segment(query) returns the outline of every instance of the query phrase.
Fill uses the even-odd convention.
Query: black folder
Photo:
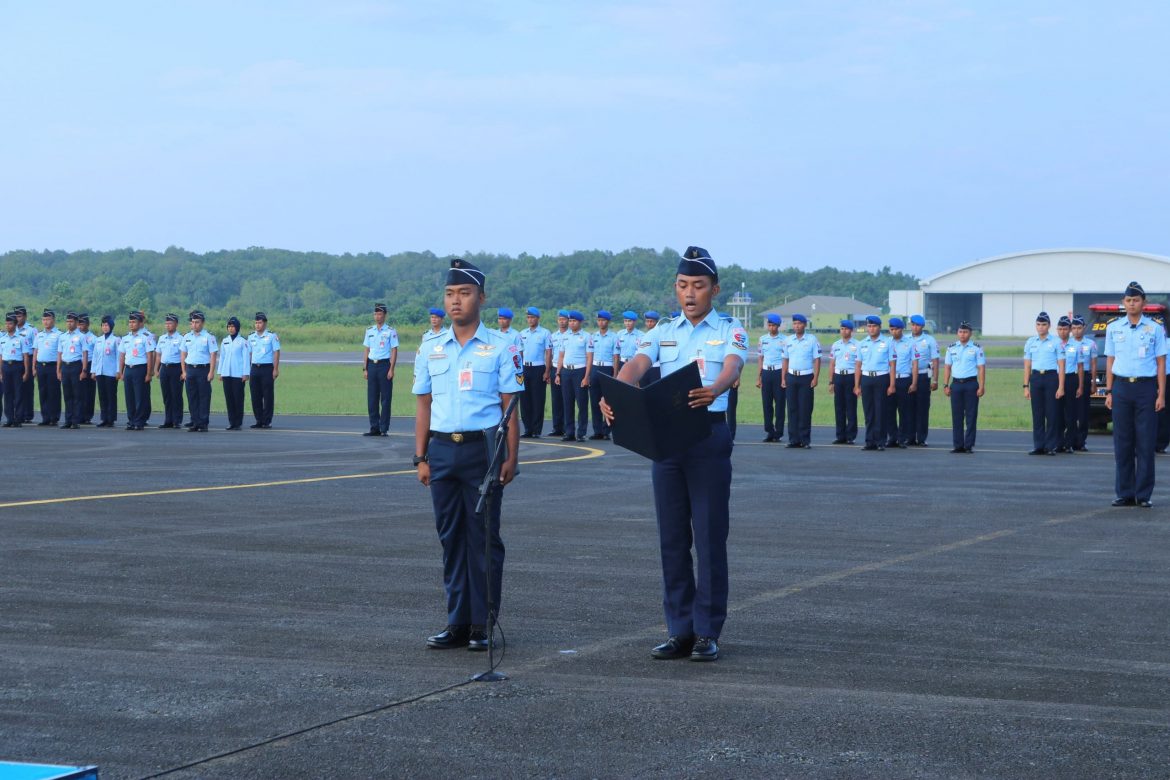
[[[602,395],[614,412],[612,433],[615,444],[655,461],[659,461],[683,451],[711,435],[711,416],[707,407],[693,408],[688,407],[688,392],[702,385],[697,364],[692,362],[681,369],[665,376],[644,388],[639,388],[604,374],[595,374],[594,378],[600,380]]]

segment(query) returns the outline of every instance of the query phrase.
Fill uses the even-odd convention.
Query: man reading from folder
[[[737,319],[717,314],[712,304],[719,291],[717,266],[705,249],[688,247],[678,265],[675,286],[681,316],[661,320],[640,342],[636,355],[622,369],[617,379],[632,384],[639,381],[655,361],[660,363],[663,377],[696,362],[704,385],[689,392],[691,408],[706,407],[712,418],[711,436],[685,450],[652,464],[652,478],[663,572],[663,601],[669,638],[650,652],[654,659],[690,658],[699,662],[718,659],[717,643],[727,613],[728,580],[726,541],[728,533],[732,443],[726,420],[728,390],[739,378],[747,351],[747,333]],[[614,411],[603,398],[600,407],[607,420],[613,423]],[[697,559],[697,575],[691,556],[692,541]]]

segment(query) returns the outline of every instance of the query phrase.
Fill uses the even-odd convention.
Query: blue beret
[[[566,317],[566,318],[570,316],[570,311],[566,309],[559,309],[558,312],[558,317]]]
[[[599,310],[597,313],[597,318],[601,319],[612,320],[611,314],[606,310]]]
[[[513,318],[513,313],[511,309],[506,307],[501,307],[498,311],[498,317],[508,318],[509,319]]]
[[[575,310],[570,310],[568,313],[568,318],[583,322],[585,318],[583,314],[579,311]]]
[[[622,315],[624,319],[628,319],[637,320],[638,316],[636,312],[629,310],[625,310]]]
[[[854,322],[848,319],[840,320],[840,326],[845,328],[854,329]]]
[[[919,325],[925,328],[926,322],[925,318],[921,315],[911,315],[910,320],[911,324]]]
[[[809,322],[806,316],[802,314],[794,314],[791,318],[793,322],[798,322],[806,324]]]
[[[677,310],[671,312],[669,316],[673,319],[674,318],[676,318],[680,316],[681,312]]]
[[[435,316],[441,317],[445,317],[445,312],[442,308],[432,307],[429,310],[429,314]]]
[[[881,326],[882,322],[881,317],[874,315],[868,315],[866,318],[867,325],[871,324]]]
[[[905,322],[901,318],[897,317],[891,317],[888,322],[889,328],[905,328]]]
[[[643,315],[644,319],[650,319],[657,320],[661,319],[659,313],[655,310],[649,310]]]
[[[782,319],[780,315],[774,313],[766,315],[766,322],[770,324],[781,325],[782,323]]]
[[[539,309],[535,307],[528,307],[526,310],[526,314],[529,315],[539,317],[542,315]]]

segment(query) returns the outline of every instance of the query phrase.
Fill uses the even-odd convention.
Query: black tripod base
[[[504,681],[508,679],[505,674],[493,670],[480,673],[472,676],[470,680],[478,682],[495,682]]]

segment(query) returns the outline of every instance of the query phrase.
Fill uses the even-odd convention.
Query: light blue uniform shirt
[[[896,377],[903,378],[912,378],[913,367],[916,351],[913,341],[904,335],[901,339],[890,338],[891,349],[895,359],[895,364]]]
[[[915,348],[915,357],[918,362],[918,374],[932,375],[932,361],[940,358],[940,350],[936,339],[929,334],[924,332],[919,337],[909,336]]]
[[[766,333],[759,337],[758,344],[759,353],[763,356],[763,366],[765,370],[773,370],[780,369],[786,353],[785,348],[786,336],[778,333],[776,336]]]
[[[636,328],[631,331],[627,331],[623,328],[617,335],[618,342],[618,351],[620,358],[623,363],[628,361],[635,356],[639,344],[643,339],[644,334],[640,330]]]
[[[58,349],[62,363],[69,364],[82,361],[86,351],[84,334],[79,330],[75,330],[62,332],[58,339]]]
[[[1114,357],[1113,372],[1116,377],[1150,377],[1157,376],[1157,357],[1167,355],[1167,346],[1164,327],[1143,315],[1138,324],[1132,327],[1127,317],[1122,317],[1109,324],[1106,329],[1104,355]]]
[[[19,331],[15,331],[10,335],[5,330],[0,332],[0,360],[7,361],[23,361],[24,356],[32,353],[32,347],[28,340]]]
[[[523,391],[523,374],[519,349],[509,337],[480,324],[472,338],[461,348],[451,329],[427,337],[421,344],[419,353],[421,365],[416,365],[412,392],[416,395],[432,395],[430,430],[448,433],[484,430],[497,426],[502,419],[501,394],[511,394]]]
[[[1079,346],[1077,342],[1070,337],[1069,340],[1061,342],[1060,346],[1065,363],[1065,375],[1076,374],[1078,369],[1083,363],[1079,350]]]
[[[217,374],[222,377],[231,377],[240,378],[250,375],[251,365],[251,350],[247,339],[239,335],[233,340],[230,335],[223,338],[219,350],[219,358],[217,362]]]
[[[612,330],[608,330],[604,335],[599,331],[590,336],[588,351],[593,354],[593,361],[595,365],[612,366],[617,347],[617,334]]]
[[[546,352],[551,348],[551,333],[545,328],[539,325],[534,328],[526,328],[520,332],[523,353],[523,362],[538,365],[544,365]]]
[[[362,346],[369,348],[369,361],[390,359],[391,350],[399,346],[398,337],[395,329],[387,325],[384,325],[380,328],[373,326],[366,330]]]
[[[888,374],[890,370],[890,363],[895,360],[889,336],[884,334],[880,334],[876,339],[868,336],[858,343],[858,352],[861,363],[861,370],[863,374],[875,372],[880,375]]]
[[[567,331],[562,332],[559,330],[551,332],[550,341],[553,353],[552,357],[553,361],[553,367],[556,367],[558,358],[563,351],[564,342]]]
[[[1050,333],[1046,337],[1042,338],[1037,335],[1031,337],[1026,341],[1024,349],[1024,358],[1031,360],[1031,369],[1041,371],[1056,370],[1058,366],[1058,360],[1064,360],[1064,354],[1058,337]]]
[[[966,379],[978,376],[978,367],[987,365],[984,352],[978,344],[970,341],[965,345],[957,341],[947,349],[945,357],[945,365],[952,366],[952,379]]]
[[[120,338],[112,333],[108,336],[102,335],[95,336],[94,347],[90,365],[90,372],[97,376],[116,377],[118,370],[118,361]]]
[[[47,331],[37,331],[33,341],[33,347],[36,352],[36,362],[56,362],[58,355],[59,346],[58,341],[62,331],[54,327]]]
[[[663,378],[693,362],[699,363],[700,373],[704,386],[712,385],[721,372],[725,361],[738,360],[742,367],[747,355],[747,334],[738,320],[729,316],[720,316],[713,308],[696,327],[685,316],[660,320],[656,327],[647,332],[636,354],[647,356],[652,362],[659,361]],[[712,412],[721,412],[727,409],[728,391],[724,390],[707,409]]]
[[[205,329],[197,333],[193,330],[184,335],[183,342],[184,363],[188,365],[208,365],[211,361],[211,353],[218,353],[218,341],[216,337]]]
[[[281,351],[281,345],[278,335],[266,329],[263,334],[254,332],[248,336],[248,340],[251,352],[251,362],[255,365],[265,365],[274,363],[274,353]]]
[[[571,366],[582,367],[586,366],[590,337],[584,330],[574,333],[570,330],[565,333],[562,343],[563,363],[565,367]]]
[[[150,354],[156,350],[152,339],[140,330],[136,333],[128,333],[119,340],[119,352],[125,356],[125,366],[129,367],[147,364]]]
[[[16,331],[25,337],[28,341],[31,347],[35,344],[35,340],[38,330],[26,322],[23,326],[17,327]]]
[[[172,334],[165,333],[157,339],[156,348],[161,363],[169,365],[177,364],[181,362],[181,354],[184,343],[184,336],[176,332]]]
[[[794,334],[789,334],[785,340],[785,356],[789,362],[788,368],[789,372],[811,372],[814,368],[814,361],[822,357],[822,349],[816,336],[807,332],[799,338]]]
[[[88,362],[92,363],[96,339],[95,334],[91,331],[81,331],[83,340],[82,342]]]
[[[1075,339],[1070,339],[1071,342],[1077,344],[1079,359],[1086,372],[1095,372],[1098,353],[1096,341],[1095,337],[1083,337],[1079,340]]]
[[[847,341],[840,339],[833,343],[830,349],[830,355],[834,362],[834,372],[853,374],[860,354],[858,343],[856,339],[851,338]]]

